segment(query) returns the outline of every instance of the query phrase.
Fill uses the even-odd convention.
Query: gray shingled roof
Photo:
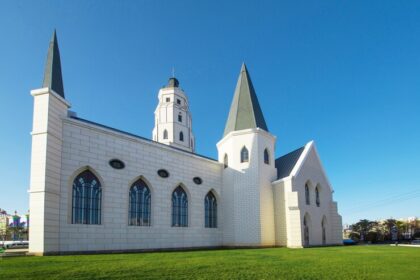
[[[62,97],[64,98],[64,90],[62,77],[61,64],[59,49],[57,40],[56,31],[54,30],[52,38],[50,42],[44,74],[43,87],[47,87],[51,89]]]
[[[300,157],[305,148],[305,146],[303,146],[287,154],[280,157],[275,160],[275,166],[277,169],[277,179],[280,179],[289,176]]]
[[[254,89],[253,85],[245,64],[243,64],[241,70],[238,80],[230,110],[224,132],[224,136],[233,131],[252,128],[260,128],[268,132],[268,129]]]

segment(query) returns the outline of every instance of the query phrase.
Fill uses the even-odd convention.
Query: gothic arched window
[[[175,227],[187,227],[188,225],[188,198],[186,193],[182,187],[180,186],[179,186],[173,191],[172,196],[172,226]]]
[[[265,149],[264,152],[264,163],[266,164],[270,164],[270,159],[268,149]]]
[[[320,205],[320,195],[318,185],[315,190],[316,198],[316,204],[318,208]]]
[[[310,205],[310,195],[309,188],[308,184],[305,184],[305,197],[306,205]]]
[[[179,133],[179,140],[183,142],[184,140],[184,135],[182,131]]]
[[[305,214],[303,222],[304,228],[304,246],[309,246],[309,221],[308,214]]]
[[[326,217],[324,216],[322,220],[321,226],[322,228],[322,244],[325,245],[326,245],[326,222],[327,224],[326,219]]]
[[[163,133],[163,139],[168,139],[168,133],[166,129],[165,129]]]
[[[72,224],[101,224],[101,185],[97,177],[89,170],[85,170],[76,177],[73,182],[72,191]]]
[[[246,162],[250,161],[249,160],[249,154],[248,149],[244,146],[241,151],[241,163]]]
[[[151,194],[150,190],[146,184],[142,179],[138,179],[131,187],[129,193],[129,225],[142,226],[150,226],[151,222]]]
[[[227,168],[228,166],[228,156],[226,153],[224,156],[224,168]]]
[[[205,203],[205,227],[208,228],[216,228],[217,226],[217,202],[216,198],[212,192],[210,191],[206,196],[204,201]]]

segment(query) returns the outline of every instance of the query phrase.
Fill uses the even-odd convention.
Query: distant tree
[[[388,219],[383,222],[384,227],[384,231],[383,233],[385,237],[385,240],[392,240],[391,231],[394,226],[396,226],[397,221],[394,219]]]
[[[360,234],[356,232],[352,232],[349,234],[349,238],[357,242],[360,240]]]
[[[367,233],[365,240],[370,242],[375,243],[378,241],[378,236],[379,236],[378,232],[374,231],[371,231]]]
[[[364,219],[350,226],[353,232],[355,232],[359,233],[361,239],[365,240],[366,238],[367,233],[373,229],[374,228],[378,226],[378,224],[376,221],[372,221],[365,219]]]
[[[409,223],[404,221],[396,221],[396,226],[398,230],[398,239],[405,239],[406,237],[407,232],[408,234]]]

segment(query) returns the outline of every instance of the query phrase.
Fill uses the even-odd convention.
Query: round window
[[[199,177],[194,177],[193,179],[194,183],[196,183],[198,185],[202,184],[202,179]]]
[[[122,160],[117,159],[113,159],[109,161],[110,166],[115,169],[123,169],[125,166],[124,162],[120,161]]]
[[[163,169],[159,169],[157,172],[157,173],[160,177],[165,178],[169,177],[169,172],[167,170]]]

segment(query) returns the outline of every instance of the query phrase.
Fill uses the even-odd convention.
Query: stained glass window
[[[86,170],[81,173],[77,176],[73,182],[72,193],[72,224],[101,224],[101,196],[102,192],[100,183],[96,176],[90,171]]]

